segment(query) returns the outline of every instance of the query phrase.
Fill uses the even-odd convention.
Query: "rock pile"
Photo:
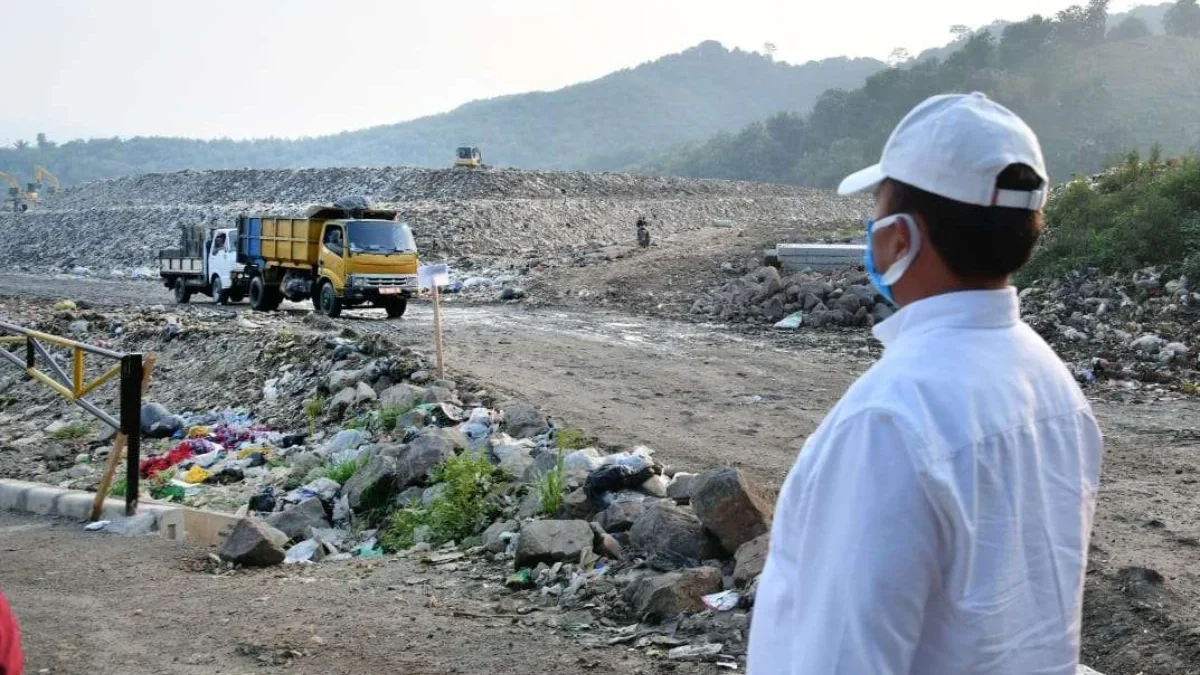
[[[314,203],[327,203],[352,193],[367,196],[380,206],[395,208],[412,226],[426,258],[465,255],[504,256],[551,253],[627,241],[638,216],[652,217],[658,233],[684,232],[711,225],[715,221],[808,223],[857,218],[864,208],[861,200],[840,198],[821,191],[770,185],[619,174],[493,170],[475,172],[402,168],[335,168],[296,170],[187,171],[94,182],[68,189],[25,214],[0,213],[0,226],[8,235],[8,245],[0,249],[0,264],[11,269],[39,272],[85,267],[102,270],[156,266],[156,250],[175,244],[179,224],[228,225],[238,213],[255,212],[297,217]]]
[[[802,313],[801,326],[812,328],[869,326],[890,316],[893,310],[873,288],[862,270],[848,269],[830,273],[807,271],[783,276],[777,268],[767,266],[729,282],[697,299],[691,307],[692,313],[732,323],[773,324],[791,315]]]
[[[1168,278],[1161,269],[1150,268],[1131,275],[1104,275],[1094,270],[1079,271],[1052,281],[1039,281],[1021,291],[1023,319],[1042,335],[1068,363],[1079,380],[1084,383],[1101,383],[1121,388],[1169,385],[1197,394],[1198,373],[1197,348],[1200,344],[1200,294],[1186,277]]]

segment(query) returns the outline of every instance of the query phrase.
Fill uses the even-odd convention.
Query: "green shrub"
[[[124,497],[126,496],[127,488],[127,482],[126,478],[122,477],[112,483],[109,488],[108,493],[109,496]]]
[[[493,520],[498,509],[487,497],[500,481],[500,475],[482,452],[467,451],[448,460],[434,472],[433,482],[447,485],[443,493],[426,505],[412,504],[394,512],[380,540],[385,549],[396,550],[412,547],[414,531],[419,527],[428,527],[431,543],[435,545],[450,541],[460,541],[481,531]]]
[[[1155,151],[1148,160],[1143,160],[1134,152],[1122,164],[1102,177],[1093,185],[1083,178],[1071,182],[1046,207],[1046,231],[1035,255],[1018,277],[1018,283],[1023,286],[1039,278],[1055,277],[1080,268],[1095,267],[1107,272],[1129,272],[1149,266],[1165,266],[1179,272],[1200,271],[1200,158],[1193,156],[1163,162]]]

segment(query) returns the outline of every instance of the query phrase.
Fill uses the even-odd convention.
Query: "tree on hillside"
[[[1152,35],[1152,32],[1146,22],[1135,16],[1130,16],[1108,32],[1108,39],[1114,41],[1130,40],[1145,37]]]
[[[1192,37],[1200,37],[1200,2],[1196,0],[1178,0],[1168,11],[1164,18],[1164,28],[1169,35]]]
[[[887,62],[890,67],[898,67],[911,60],[912,57],[909,51],[903,47],[896,47],[890,54]]]
[[[1084,45],[1102,42],[1106,34],[1108,0],[1091,0],[1086,7],[1078,5],[1069,7],[1059,12],[1056,16],[1057,21],[1054,27],[1054,41],[1064,44]]]
[[[1014,69],[1040,54],[1048,44],[1055,29],[1055,22],[1040,15],[1034,15],[1027,20],[1007,25],[1003,30],[999,49],[1001,62],[1009,69]]]

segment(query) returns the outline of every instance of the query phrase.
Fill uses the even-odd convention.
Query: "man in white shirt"
[[[882,358],[851,387],[808,441],[783,486],[775,513],[768,560],[756,596],[749,651],[749,675],[993,675],[1074,675],[1079,653],[1083,583],[1102,454],[1102,437],[1084,395],[1050,347],[1020,319],[1018,299],[1008,277],[1027,261],[1041,230],[1048,178],[1037,137],[1019,117],[981,94],[933,97],[914,108],[895,129],[878,164],[848,177],[839,189],[844,194],[873,188],[877,197],[876,221],[868,225],[866,267],[876,289],[901,309],[873,330],[886,349]]]

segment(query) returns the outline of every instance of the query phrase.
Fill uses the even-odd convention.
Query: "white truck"
[[[246,295],[250,279],[244,274],[244,265],[239,264],[236,243],[238,228],[205,228],[201,226],[182,226],[179,248],[159,250],[160,276],[165,286],[173,290],[175,301],[180,304],[188,302],[193,294],[197,293],[209,296],[218,304],[239,303]]]

